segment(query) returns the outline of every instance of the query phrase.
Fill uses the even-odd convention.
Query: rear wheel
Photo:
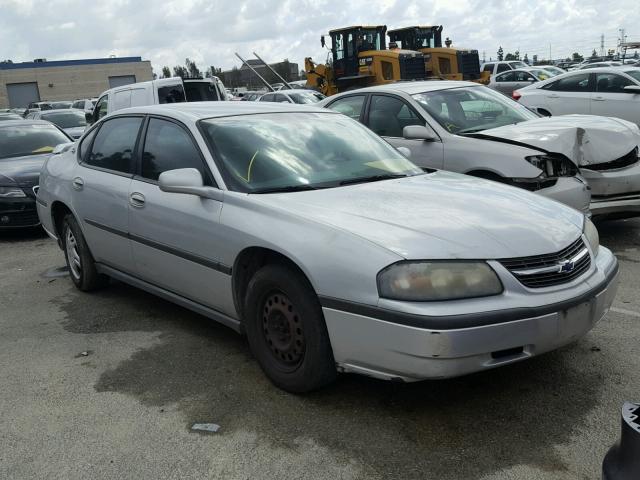
[[[267,265],[258,271],[251,280],[247,289],[244,322],[251,349],[264,372],[275,385],[289,392],[302,393],[317,389],[333,381],[337,375],[330,343],[321,308],[316,295],[306,278],[298,272],[280,265]]]
[[[108,280],[106,276],[98,273],[95,266],[95,262],[90,252],[83,235],[77,222],[73,215],[69,214],[63,219],[62,234],[62,241],[64,248],[65,256],[71,279],[77,288],[83,291],[89,291],[100,287],[106,284]]]

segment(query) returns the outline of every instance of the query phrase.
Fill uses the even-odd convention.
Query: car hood
[[[39,155],[31,155],[4,159],[0,159],[0,185],[12,185],[17,183],[22,186],[30,186],[38,183],[40,171],[45,161],[51,155],[50,153]]]
[[[545,117],[519,123],[486,130],[473,136],[481,138],[488,138],[537,148],[547,152],[559,153],[565,156],[578,166],[586,166],[594,164],[605,163],[618,159],[628,154],[640,144],[640,130],[636,124],[617,118],[588,115],[568,115],[562,116]]]
[[[583,229],[583,215],[575,210],[553,201],[517,188],[450,172],[439,171],[425,175],[321,190],[292,193],[252,195],[255,200],[294,214],[304,219],[323,223],[364,238],[407,259],[493,259],[536,255],[557,252],[577,239]]]

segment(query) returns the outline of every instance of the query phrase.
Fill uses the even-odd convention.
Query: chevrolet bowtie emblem
[[[572,272],[575,268],[575,263],[569,260],[565,260],[559,264],[558,272],[561,273],[568,273]]]

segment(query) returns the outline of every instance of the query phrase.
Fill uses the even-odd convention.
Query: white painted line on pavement
[[[633,311],[619,308],[615,307],[611,307],[610,310],[614,312],[623,314],[640,318],[640,313]]]

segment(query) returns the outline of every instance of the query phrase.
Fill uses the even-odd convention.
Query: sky
[[[637,0],[594,1],[590,0],[421,0],[331,0],[247,0],[100,0],[96,1],[60,0],[0,0],[0,60],[9,59],[17,62],[43,58],[50,60],[92,58],[115,56],[140,56],[151,62],[155,72],[160,73],[162,66],[183,65],[186,57],[195,60],[201,71],[212,65],[225,70],[240,64],[233,52],[249,59],[254,51],[270,63],[286,58],[303,68],[304,57],[311,56],[316,62],[325,62],[328,52],[320,46],[320,37],[331,29],[360,24],[384,24],[391,28],[415,25],[443,25],[443,39],[450,36],[454,46],[478,49],[481,58],[495,58],[499,45],[507,52],[520,51],[521,56],[548,58],[550,50],[553,58],[565,58],[575,51],[584,55],[600,49],[600,36],[604,35],[606,48],[615,48],[620,28],[626,28],[627,40],[640,40],[640,11]]]

